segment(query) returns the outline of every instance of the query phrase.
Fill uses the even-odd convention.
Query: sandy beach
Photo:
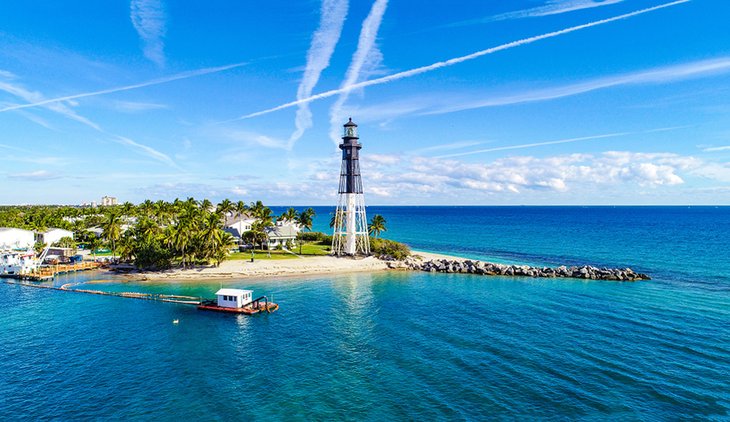
[[[124,275],[131,281],[191,281],[219,279],[307,275],[382,271],[389,270],[388,262],[372,257],[352,259],[352,258],[328,256],[318,256],[314,257],[304,257],[300,259],[274,260],[259,260],[252,262],[245,260],[223,261],[219,267],[211,266],[182,269],[174,269],[157,272],[135,272]],[[458,257],[415,251],[413,256],[421,256],[424,260],[439,259],[458,259]]]

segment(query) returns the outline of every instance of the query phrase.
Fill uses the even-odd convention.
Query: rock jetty
[[[599,268],[591,266],[583,266],[535,267],[524,265],[508,265],[469,260],[451,259],[438,259],[425,261],[416,256],[412,256],[403,261],[389,261],[389,267],[419,271],[449,273],[460,273],[497,276],[513,276],[551,278],[571,278],[595,280],[629,281],[650,280],[648,275],[636,272],[629,268]]]

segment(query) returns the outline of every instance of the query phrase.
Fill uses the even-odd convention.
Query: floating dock
[[[268,301],[264,295],[262,297],[243,307],[238,308],[234,308],[218,306],[215,301],[207,300],[202,302],[198,307],[199,310],[204,310],[239,314],[252,315],[263,312],[270,313],[279,309],[279,305]]]

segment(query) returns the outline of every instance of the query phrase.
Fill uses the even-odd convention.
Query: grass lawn
[[[271,250],[270,252],[271,256],[269,258],[267,251],[263,250],[254,250],[255,259],[273,260],[290,259],[298,259],[298,257],[288,252],[280,250]],[[323,245],[316,243],[307,243],[302,246],[302,252],[301,256],[319,256],[328,255],[330,247],[329,245]],[[237,252],[233,253],[226,258],[229,260],[250,260],[251,256],[251,251],[244,252]],[[292,252],[299,254],[299,246],[297,245],[293,248]]]
[[[291,254],[283,251],[273,250],[271,251],[271,255],[269,258],[267,251],[255,250],[254,253],[255,260],[275,260],[294,259],[298,259],[297,256]],[[251,260],[251,251],[247,251],[245,252],[236,252],[228,255],[227,260]]]

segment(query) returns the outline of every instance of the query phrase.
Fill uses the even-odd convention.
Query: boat
[[[235,289],[220,289],[216,294],[216,299],[203,300],[198,307],[199,310],[203,310],[239,314],[252,315],[264,312],[269,313],[276,311],[279,308],[278,304],[269,301],[268,297],[262,296],[252,300],[253,291],[249,290]]]
[[[22,251],[14,250],[11,250],[0,252],[0,276],[21,276],[28,275],[36,271],[40,266],[40,261],[37,259],[33,250]]]

